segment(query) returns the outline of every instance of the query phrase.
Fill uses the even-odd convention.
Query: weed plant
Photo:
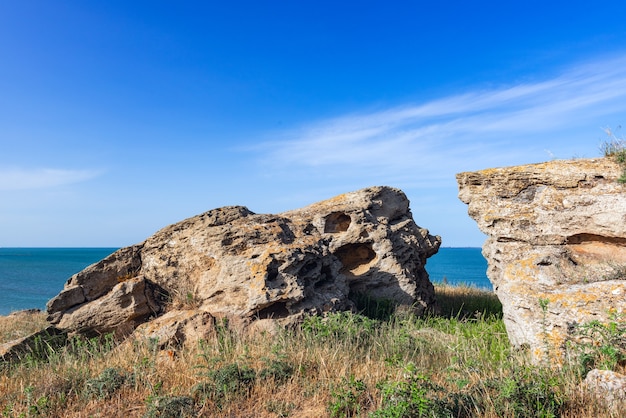
[[[321,317],[307,317],[299,328],[273,333],[243,334],[222,322],[206,340],[176,348],[160,349],[157,340],[115,342],[110,336],[97,339],[74,339],[33,362],[23,358],[4,365],[0,370],[0,413],[5,417],[87,417],[91,416],[162,417],[377,417],[622,417],[626,409],[607,410],[604,405],[580,389],[582,375],[580,361],[558,369],[530,363],[528,353],[511,348],[503,325],[500,305],[492,293],[470,288],[435,286],[439,303],[438,312],[419,318],[408,312],[389,313],[387,302],[368,301],[360,313],[336,313]],[[589,354],[584,367],[606,366],[624,372],[622,339],[624,332],[623,318],[615,317],[614,324],[588,324],[580,328],[581,344],[570,349]],[[26,324],[10,324],[0,317],[1,343],[22,332],[18,328]],[[31,322],[40,321],[43,314],[32,314]],[[604,346],[616,348],[620,354],[614,354]]]
[[[588,323],[575,325],[573,331],[573,333],[577,340],[577,343],[570,343],[569,349],[578,360],[581,375],[586,375],[590,370],[595,368],[607,370],[614,370],[626,367],[626,317],[623,313],[612,312],[610,315],[610,321],[605,324],[595,320]]]
[[[622,167],[623,171],[621,175],[618,179],[618,183],[626,184],[626,140],[622,137],[618,136],[616,132],[607,127],[605,130],[608,138],[602,142],[600,147],[602,154],[606,157],[612,158]],[[621,127],[617,127],[618,131]]]

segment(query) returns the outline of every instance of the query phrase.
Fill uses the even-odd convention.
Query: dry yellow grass
[[[8,342],[31,334],[42,329],[47,325],[45,313],[40,311],[19,311],[7,316],[0,316],[0,344]]]
[[[620,417],[624,410],[610,411],[578,389],[580,378],[573,369],[554,371],[538,369],[530,365],[525,353],[511,350],[492,294],[472,289],[437,286],[442,315],[420,320],[407,315],[382,321],[346,314],[308,322],[299,331],[271,334],[243,335],[223,327],[204,342],[166,350],[157,350],[151,341],[127,341],[118,345],[110,340],[73,342],[69,347],[57,349],[40,358],[28,358],[0,369],[0,411],[4,416],[91,417],[152,417],[181,416],[232,417],[287,417],[367,416],[376,413],[378,417],[394,416],[389,411],[390,400],[385,391],[395,388],[400,399],[402,385],[413,384],[434,409],[437,401],[462,400],[464,395],[480,405],[461,416],[536,416],[520,414],[519,408],[524,406],[525,391],[535,390],[530,385],[540,386],[539,395],[553,396],[562,417]],[[0,318],[1,341],[45,327],[43,313],[26,320]],[[251,369],[256,376],[246,382],[243,375]],[[120,378],[115,388],[106,387],[116,381],[105,376]],[[513,394],[510,399],[502,396],[507,390]],[[226,372],[239,370],[241,375]]]

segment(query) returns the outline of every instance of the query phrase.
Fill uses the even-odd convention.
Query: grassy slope
[[[579,390],[580,367],[567,367],[557,371],[530,365],[525,353],[511,350],[501,318],[501,307],[493,294],[473,289],[436,286],[441,309],[439,315],[420,319],[406,314],[386,315],[385,306],[369,305],[366,311],[382,319],[350,314],[334,314],[325,319],[310,317],[299,330],[270,335],[243,336],[221,326],[207,341],[177,349],[158,351],[150,341],[118,344],[110,340],[72,340],[66,348],[38,352],[16,364],[0,365],[0,411],[4,416],[115,417],[172,416],[291,417],[355,416],[389,417],[416,416],[455,416],[515,417],[555,416],[574,417],[623,416],[626,409],[609,410]],[[36,314],[20,321],[0,316],[0,344],[45,326],[44,314]]]

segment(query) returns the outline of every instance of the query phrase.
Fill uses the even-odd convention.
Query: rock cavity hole
[[[343,232],[347,231],[350,226],[351,220],[350,216],[342,212],[333,212],[325,217],[324,232],[327,233],[336,233]]]
[[[584,244],[592,242],[598,242],[602,243],[618,245],[622,246],[626,246],[626,238],[618,237],[610,237],[593,234],[581,233],[567,237],[566,244],[575,245],[580,244]]]
[[[281,260],[272,259],[270,263],[268,264],[267,269],[266,281],[271,282],[275,281],[278,278],[279,274],[279,267],[285,262]]]
[[[257,319],[275,319],[284,318],[289,315],[289,311],[285,302],[277,302],[273,304],[264,308],[257,312]]]
[[[620,237],[612,237],[593,234],[582,233],[570,236],[566,239],[566,243],[573,257],[572,259],[576,264],[603,263],[622,265],[626,264],[626,238]]]
[[[356,276],[366,273],[370,268],[376,258],[376,254],[370,243],[358,243],[354,244],[348,244],[341,247],[336,251],[335,255],[343,265],[342,273],[348,272]]]

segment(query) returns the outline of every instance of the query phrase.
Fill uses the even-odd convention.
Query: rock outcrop
[[[593,369],[587,375],[581,385],[581,389],[594,395],[605,407],[613,412],[618,412],[618,409],[625,410],[622,408],[626,407],[626,376],[612,371],[606,370]]]
[[[387,187],[373,187],[342,195],[301,209],[275,215],[257,214],[238,206],[216,209],[164,228],[142,243],[122,249],[71,277],[61,293],[47,303],[49,321],[62,330],[87,334],[114,332],[126,335],[150,318],[160,317],[160,321],[140,327],[143,334],[168,339],[183,340],[188,333],[197,334],[210,326],[211,318],[235,318],[246,323],[268,320],[288,323],[307,313],[320,313],[354,308],[354,296],[360,294],[377,299],[386,299],[413,306],[419,314],[433,304],[434,292],[424,267],[426,259],[437,252],[441,241],[413,222],[407,197],[399,190]]]
[[[626,187],[616,181],[623,171],[611,158],[570,160],[462,173],[457,175],[460,199],[468,205],[469,214],[488,237],[482,249],[489,265],[487,274],[503,306],[505,324],[511,341],[515,346],[528,345],[537,359],[553,353],[558,359],[567,342],[576,331],[576,325],[594,320],[606,323],[625,313],[626,305]]]
[[[593,369],[588,373],[581,385],[582,389],[591,393],[609,409],[617,409],[620,403],[625,406],[626,400],[626,376],[609,370],[603,370]]]

